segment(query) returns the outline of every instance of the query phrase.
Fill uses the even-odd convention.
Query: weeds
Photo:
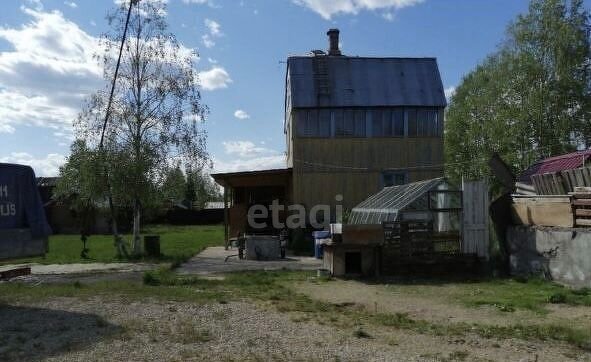
[[[353,334],[354,336],[361,339],[361,338],[366,339],[372,338],[372,336],[368,333],[362,329],[360,328],[358,329],[356,329]]]

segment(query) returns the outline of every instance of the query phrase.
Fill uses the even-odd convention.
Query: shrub
[[[551,294],[548,298],[549,303],[557,304],[566,303],[567,298],[566,294],[565,294],[561,292],[556,292],[558,293]]]

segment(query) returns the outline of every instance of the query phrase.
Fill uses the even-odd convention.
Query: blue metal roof
[[[363,107],[386,106],[422,106],[445,107],[447,104],[436,58],[378,58],[319,55],[321,56],[301,56],[288,58],[287,90],[292,108],[319,107]],[[319,84],[325,86],[328,90],[320,88]]]

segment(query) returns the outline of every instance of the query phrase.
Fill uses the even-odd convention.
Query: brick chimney
[[[327,34],[329,37],[329,48],[328,55],[331,56],[341,56],[342,54],[339,48],[339,30],[333,28],[328,31]]]

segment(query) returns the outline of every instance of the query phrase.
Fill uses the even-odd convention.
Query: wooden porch
[[[257,219],[258,222],[267,224],[266,228],[252,228],[248,221],[248,210],[254,205],[262,205],[268,208],[275,199],[282,205],[290,205],[292,198],[291,180],[292,170],[288,169],[279,169],[211,174],[215,181],[224,188],[224,225],[226,247],[228,247],[231,238],[244,234],[275,234],[279,232],[273,228],[270,211],[267,219]],[[279,221],[284,221],[285,213],[279,213]]]

